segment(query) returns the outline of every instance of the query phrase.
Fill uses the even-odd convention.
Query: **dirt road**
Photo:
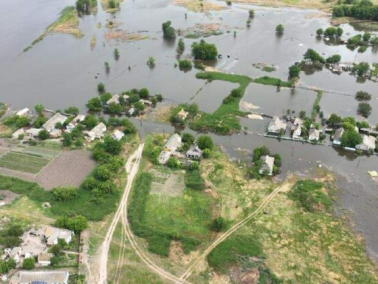
[[[144,145],[145,144],[141,144],[138,148],[130,157],[125,165],[128,176],[127,184],[118,208],[112,221],[105,238],[101,247],[102,249],[100,260],[99,271],[99,275],[96,283],[100,283],[104,284],[107,283],[108,276],[107,275],[107,271],[108,255],[110,246],[115,229],[118,223],[127,203],[128,198],[131,187],[132,187],[133,181],[138,171]]]

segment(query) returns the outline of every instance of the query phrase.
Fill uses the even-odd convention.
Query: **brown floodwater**
[[[85,36],[79,40],[69,35],[57,34],[49,35],[26,53],[22,53],[23,49],[42,34],[47,26],[56,19],[65,6],[74,4],[73,0],[0,1],[0,101],[10,103],[14,110],[42,103],[48,109],[62,109],[69,106],[77,106],[84,111],[87,100],[96,95],[96,85],[102,81],[109,92],[118,92],[133,88],[147,87],[151,93],[160,93],[167,99],[176,103],[197,102],[202,110],[213,111],[218,107],[223,99],[235,85],[219,82],[207,83],[195,78],[196,69],[184,73],[174,66],[176,59],[176,43],[162,40],[161,24],[170,19],[175,28],[186,29],[200,23],[219,23],[222,30],[231,30],[222,35],[207,37],[206,41],[216,44],[223,58],[211,63],[217,68],[233,73],[257,77],[266,75],[287,80],[288,67],[301,60],[307,48],[313,48],[325,56],[340,54],[343,61],[377,61],[377,54],[370,48],[363,54],[348,50],[345,46],[328,44],[315,38],[315,30],[329,26],[329,18],[312,16],[321,12],[292,9],[277,9],[254,7],[255,15],[250,28],[246,27],[249,6],[235,4],[223,11],[205,14],[188,11],[184,8],[172,5],[168,0],[149,1],[145,0],[127,1],[121,4],[121,10],[113,15],[103,12],[101,7],[96,15],[86,16],[80,19],[80,26]],[[355,224],[355,229],[365,237],[368,251],[378,261],[378,186],[367,174],[367,170],[378,170],[378,157],[359,157],[328,147],[268,139],[257,134],[264,132],[267,122],[242,119],[242,125],[248,127],[254,134],[240,134],[224,137],[211,135],[230,157],[237,159],[245,158],[238,149],[252,151],[254,147],[265,145],[283,157],[282,178],[289,172],[304,173],[313,169],[319,163],[333,170],[338,176],[337,183],[340,189],[337,202],[340,208],[346,208]],[[294,92],[253,84],[248,87],[244,101],[261,107],[260,111],[271,115],[280,114],[286,109],[305,110],[309,113],[316,96],[315,92],[298,89]],[[335,75],[326,69],[311,75],[301,74],[301,85],[350,94],[362,90],[371,92],[373,112],[368,120],[374,124],[378,122],[378,84],[368,81],[362,84],[349,74]],[[320,106],[326,115],[335,112],[343,116],[356,116],[357,102],[353,98],[325,92]],[[105,41],[106,20],[114,18],[121,23],[120,29],[146,36],[146,41]],[[173,128],[167,125],[133,120],[143,135],[153,132],[174,132]],[[277,66],[276,72],[268,73],[253,67],[253,63],[265,63]],[[194,39],[184,39],[186,47],[183,58],[190,56],[190,46]],[[285,34],[279,38],[274,28],[281,23],[285,26]],[[347,37],[359,32],[349,25],[343,25]],[[150,69],[146,63],[150,55],[156,59],[156,68]],[[92,35],[96,35],[97,43],[93,51],[89,48]],[[113,57],[113,48],[118,48],[121,58],[116,62]],[[104,62],[110,62],[110,74],[105,73]],[[95,26],[101,22],[101,29]],[[238,35],[232,35],[235,29]]]

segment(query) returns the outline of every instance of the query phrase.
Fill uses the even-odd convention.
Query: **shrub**
[[[210,136],[206,135],[202,135],[198,138],[197,142],[198,146],[201,150],[207,149],[212,150],[214,146],[214,144]]]
[[[176,37],[176,33],[175,29],[171,26],[171,21],[167,21],[162,24],[163,35],[165,39],[174,39]]]
[[[41,130],[38,134],[38,138],[42,140],[45,140],[49,138],[49,133],[45,130]]]
[[[192,68],[192,62],[190,60],[184,59],[183,60],[179,60],[179,68],[182,69],[188,69]]]
[[[290,80],[292,78],[299,78],[300,71],[301,71],[300,67],[296,65],[293,65],[289,67],[289,76]]]
[[[25,258],[22,264],[23,269],[27,270],[31,270],[35,268],[35,259],[31,257],[27,258]]]
[[[206,43],[204,40],[201,40],[200,43],[194,42],[192,45],[192,53],[195,59],[206,60],[213,60],[217,58],[218,52],[216,46],[213,44]]]
[[[278,34],[282,34],[284,31],[284,26],[281,24],[280,24],[276,26],[276,31]]]
[[[101,94],[105,92],[105,85],[103,83],[99,83],[97,87],[98,92]]]
[[[74,187],[68,186],[66,187],[58,187],[52,190],[54,196],[56,200],[66,202],[73,199],[74,198],[78,195],[78,189]]]
[[[212,223],[211,228],[213,231],[218,232],[224,231],[227,227],[227,223],[225,219],[224,218],[219,216],[220,217],[215,218]]]
[[[355,98],[357,99],[355,100],[362,101],[367,101],[371,100],[371,95],[368,93],[363,91],[359,91],[358,93],[357,91]]]
[[[372,108],[369,103],[364,102],[363,103],[359,103],[358,108],[358,114],[359,114],[366,118],[370,116],[372,109]]]

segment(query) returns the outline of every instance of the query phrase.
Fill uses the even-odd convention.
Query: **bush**
[[[105,92],[105,85],[103,83],[99,83],[97,87],[98,92],[101,94]]]
[[[211,228],[213,231],[218,232],[224,231],[227,227],[227,223],[225,219],[224,218],[219,216],[220,217],[215,218],[212,223]]]
[[[216,46],[213,44],[206,43],[204,40],[201,40],[200,43],[194,42],[192,45],[192,53],[195,59],[204,60],[213,60],[217,58],[218,52]]]
[[[369,103],[363,102],[365,103],[359,103],[358,108],[358,114],[359,114],[366,118],[370,116],[372,109],[372,108]]]
[[[35,259],[31,257],[27,258],[25,258],[22,264],[23,269],[27,270],[31,270],[35,268]]]
[[[313,212],[321,210],[327,210],[331,207],[332,203],[331,199],[323,192],[323,184],[321,183],[310,180],[302,180],[297,182],[289,193],[289,197],[296,202],[308,212]]]
[[[42,140],[45,140],[49,138],[49,133],[45,130],[41,130],[38,134],[38,138]]]
[[[355,100],[362,101],[367,101],[371,100],[371,95],[368,93],[363,91],[359,91],[358,93],[357,91],[355,98],[357,99]]]
[[[176,36],[176,32],[174,28],[172,27],[171,26],[171,21],[167,21],[162,24],[163,35],[165,39],[174,39]]]
[[[179,60],[179,68],[182,69],[188,69],[192,68],[192,62],[190,60],[184,59],[183,60]]]
[[[290,79],[295,78],[299,78],[300,71],[301,71],[300,67],[296,65],[293,65],[289,67],[289,77]]]
[[[203,150],[207,149],[212,150],[214,146],[214,144],[210,136],[206,135],[202,135],[198,138],[197,143],[198,147],[202,150]]]
[[[73,199],[74,198],[78,195],[78,189],[74,187],[68,186],[66,187],[58,187],[54,189],[52,191],[56,200],[66,202]]]
[[[276,31],[278,34],[282,34],[284,31],[284,26],[281,24],[279,24],[278,26],[277,24]]]
[[[72,218],[64,217],[58,217],[54,225],[61,228],[65,228],[73,231],[76,233],[80,233],[88,227],[88,223],[87,218],[86,218],[83,216],[77,215],[79,216],[71,217]]]

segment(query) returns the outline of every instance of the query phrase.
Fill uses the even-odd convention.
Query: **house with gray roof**
[[[54,130],[57,123],[61,123],[62,124],[67,120],[67,116],[65,116],[59,113],[57,113],[52,117],[47,121],[47,122],[42,125],[42,129],[43,128],[48,132],[50,132]]]
[[[87,138],[87,141],[93,141],[96,139],[102,139],[104,136],[107,129],[105,124],[101,122],[96,126],[95,126],[92,130],[84,132]]]
[[[341,138],[344,132],[344,129],[341,127],[336,130],[334,136],[333,134],[333,138],[332,143],[335,145],[341,145]]]
[[[280,134],[286,130],[287,124],[283,121],[277,116],[274,116],[272,120],[269,124],[268,129],[268,133],[273,134],[279,135]]]
[[[314,129],[316,128],[311,128],[309,132],[309,140],[312,141],[319,141],[320,137],[320,130]]]
[[[62,284],[66,284],[68,283],[69,273],[68,271],[64,271],[50,270],[48,271],[20,271],[14,275],[10,281],[11,284]]]
[[[167,160],[168,161],[172,154],[174,152],[182,145],[182,141],[181,136],[177,134],[173,134],[164,145],[162,150],[158,158],[159,163],[162,164],[166,164]]]
[[[192,145],[188,151],[186,152],[186,156],[187,158],[197,160],[201,158],[203,153],[203,151],[196,145]]]

